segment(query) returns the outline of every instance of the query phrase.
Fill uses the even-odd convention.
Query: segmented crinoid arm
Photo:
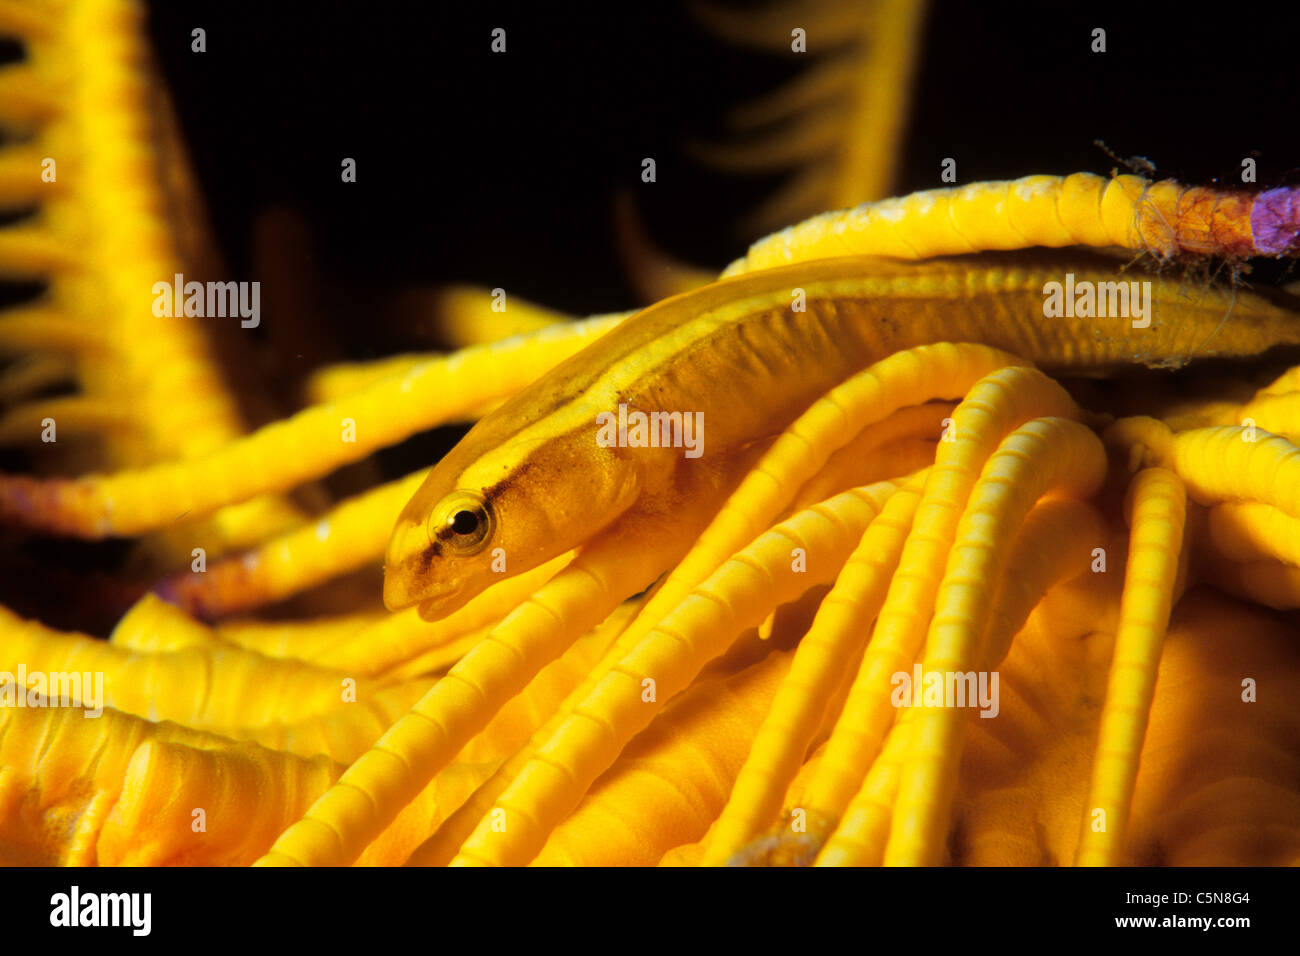
[[[519,749],[599,663],[635,613],[639,598],[623,604],[597,626],[580,638],[558,658],[539,670],[524,690],[509,701],[495,714],[482,731],[475,735],[460,751],[457,761],[473,763],[489,762],[496,768]]]
[[[347,640],[359,631],[388,618],[391,613],[381,607],[375,610],[319,616],[304,619],[276,620],[239,619],[222,622],[214,631],[223,642],[258,652],[268,657],[299,660],[331,666],[323,657],[323,649]],[[372,675],[358,669],[357,673]]]
[[[333,402],[307,409],[284,421],[274,423],[201,457],[108,475],[45,480],[19,476],[0,476],[0,519],[51,532],[91,538],[137,534],[162,527],[183,514],[196,515],[270,491],[285,490],[447,420],[492,398],[510,395],[621,321],[601,319],[548,328],[532,335],[463,350]],[[397,407],[418,410],[413,417],[394,417],[390,410]]]
[[[87,398],[78,396],[66,396],[27,402],[0,413],[0,446],[27,445],[40,442],[43,428],[50,421],[56,422],[59,436],[75,438],[102,436],[135,429],[137,424],[132,407],[129,402]]]
[[[96,425],[93,443],[78,443],[77,467],[131,467],[210,452],[238,436],[244,428],[234,397],[217,364],[200,319],[183,314],[160,318],[149,305],[155,286],[199,265],[187,244],[201,217],[169,105],[155,87],[139,5],[124,0],[39,4],[39,26],[27,15],[8,16],[3,27],[24,43],[27,61],[0,69],[0,123],[24,140],[0,149],[0,201],[36,209],[21,225],[0,229],[0,274],[47,282],[45,294],[0,316],[0,349],[26,355],[31,362],[53,359],[66,369],[59,379],[77,381],[82,396],[29,403],[10,409],[0,427],[7,442],[42,433],[32,424],[56,421],[62,438],[76,439]],[[248,540],[248,526],[276,530],[297,518],[297,509],[282,500],[257,498],[238,509],[220,511],[204,529],[218,550]],[[152,554],[167,555],[171,543],[162,538],[146,544]],[[11,391],[33,384],[30,376],[5,378]],[[47,454],[34,462],[37,469],[51,470]]]
[[[305,756],[323,754],[347,764],[368,747],[426,691],[431,681],[386,678],[388,685],[367,696],[349,698],[340,686],[340,706],[319,714],[286,721],[276,720],[264,724],[242,723],[239,714],[227,716],[227,723],[213,722],[207,730]],[[152,595],[146,595],[123,617],[110,637],[111,644],[145,654],[191,647],[221,648],[225,636],[199,624],[179,609]],[[340,622],[334,619],[328,628],[292,623],[283,627],[308,632],[295,635],[298,643],[321,632],[332,642],[341,641]],[[365,669],[335,669],[339,672],[371,676]],[[347,628],[346,637],[354,634],[359,626],[354,622]]]
[[[986,635],[996,586],[1015,536],[1037,499],[1047,493],[1086,499],[1099,488],[1106,474],[1107,459],[1101,442],[1089,428],[1068,419],[1044,418],[1030,421],[1008,436],[986,463],[964,509],[935,601],[926,641],[922,670],[927,674],[963,675],[982,665],[980,648]],[[943,860],[967,710],[951,705],[921,709],[904,766],[885,862],[894,865],[936,865]]]
[[[148,52],[139,5],[120,0],[43,5],[37,17],[15,14],[1,24],[26,44],[27,60],[0,70],[0,121],[33,137],[29,143],[1,150],[0,192],[13,200],[39,205],[37,215],[25,224],[0,230],[0,273],[49,280],[50,290],[41,308],[96,331],[97,343],[79,352],[79,377],[87,394],[102,399],[129,394],[137,410],[136,425],[146,438],[114,443],[118,462],[184,456],[210,451],[239,434],[241,426],[233,397],[226,388],[195,317],[182,315],[162,320],[150,310],[153,285],[185,270],[164,211],[171,207],[164,186],[165,171],[184,179],[183,171],[161,169],[154,139],[174,132],[155,112],[160,106],[151,95]],[[51,181],[41,160],[47,156],[57,164]],[[131,449],[147,449],[148,458],[130,457]]]
[[[96,848],[100,865],[249,865],[270,843],[274,836],[338,775],[343,767],[320,758],[308,760],[247,744],[207,750],[165,742],[150,742],[137,749],[130,763],[122,798],[117,802]],[[427,829],[442,819],[491,768],[457,763],[415,798],[395,823],[371,847],[359,863],[374,866],[398,866]],[[204,830],[196,829],[196,810],[203,810]]]
[[[1103,442],[1113,456],[1131,473],[1135,473],[1142,468],[1155,466],[1170,459],[1174,433],[1163,421],[1145,416],[1132,416],[1119,419],[1107,427],[1102,433]]]
[[[618,666],[620,660],[636,649],[644,635],[631,639],[635,632],[629,627],[596,667],[592,668],[582,683],[540,729],[532,736],[527,745],[511,756],[503,766],[424,844],[412,862],[421,865],[443,865],[451,861],[461,846],[470,836],[481,819],[488,815],[494,803],[582,703],[596,690],[602,678]]]
[[[1300,391],[1294,392],[1265,392],[1258,395],[1248,403],[1235,411],[1231,424],[1253,425],[1259,428],[1288,438],[1293,441],[1300,441]]]
[[[86,861],[107,865],[249,865],[271,842],[276,834],[339,775],[343,767],[322,757],[307,759],[221,738],[180,738],[161,729],[175,726],[165,724],[147,735],[114,769],[112,797],[102,814],[102,830],[88,832]],[[488,767],[458,764],[419,794],[399,820],[377,840],[363,861],[369,865],[397,865],[430,826],[435,824],[489,771]],[[104,712],[116,727],[155,726],[111,711]]]
[[[513,296],[496,295],[502,291],[469,286],[450,286],[436,294],[432,301],[439,337],[446,340],[444,346],[459,349],[501,341],[517,336],[537,332],[549,327],[588,321],[537,306]],[[401,374],[440,356],[436,353],[409,353],[376,360],[338,363],[315,370],[306,382],[305,393],[311,403],[323,403],[366,387],[389,375]],[[636,313],[632,311],[590,316],[590,320],[625,319]],[[469,410],[469,416],[478,417],[476,410]]]
[[[670,848],[700,838],[723,805],[765,710],[789,669],[791,653],[774,650],[765,657],[733,674],[699,679],[669,705],[594,784],[578,807],[554,830],[532,865],[545,866],[655,865]]]
[[[205,730],[301,757],[325,756],[345,766],[366,750],[427,691],[432,679],[397,681],[322,713],[287,721],[212,723]],[[564,655],[541,670],[526,689],[504,706],[483,731],[460,750],[460,762],[481,763],[486,767],[485,773],[515,749],[542,719],[537,715],[550,713],[606,650],[617,633],[597,629],[576,642]]]
[[[1257,398],[1267,395],[1283,395],[1300,393],[1300,366],[1296,366],[1289,369],[1268,385],[1260,389],[1256,396]],[[1294,293],[1300,292],[1300,283],[1285,286],[1287,291]]]
[[[1067,246],[1118,247],[1152,254],[1162,259],[1211,256],[1238,259],[1260,256],[1293,256],[1300,252],[1300,187],[1283,187],[1253,194],[1185,186],[1170,180],[1153,182],[1127,174],[1109,179],[1079,172],[1068,176],[1032,176],[1012,181],[980,182],[961,187],[931,190],[816,216],[756,242],[745,257],[726,267],[724,277],[807,260],[849,255],[882,255],[911,260],[984,251]]]
[[[9,355],[20,355],[31,350],[75,356],[98,352],[107,352],[109,348],[108,335],[104,329],[67,314],[46,303],[40,302],[8,308],[0,316],[0,352]],[[0,237],[4,236],[4,230],[0,230]]]
[[[648,586],[678,549],[672,541],[628,551],[619,531],[612,528],[580,550],[573,562],[519,607],[451,669],[417,705],[385,734],[294,826],[286,830],[261,865],[324,865],[351,862],[428,782],[549,661],[560,655],[579,635],[604,618],[627,597]]]
[[[868,425],[883,420],[902,407],[937,398],[960,396],[992,369],[1023,364],[1023,360],[987,346],[941,343],[896,353],[848,379],[815,403],[782,433],[728,499],[694,547],[668,577],[642,613],[649,625],[677,604],[729,556],[739,550],[777,516],[798,487],[812,478],[836,450],[846,445]]]
[[[149,739],[135,750],[125,770],[122,793],[98,842],[98,857],[102,865],[246,865],[295,811],[323,789],[338,772],[338,767],[323,757],[307,759],[271,751],[253,744],[233,745],[218,749],[204,749]],[[203,829],[194,832],[199,820]]]
[[[1075,415],[1075,404],[1059,385],[1034,369],[1011,365],[990,374],[973,387],[954,413],[948,440],[941,441],[921,502],[852,688],[805,799],[810,813],[837,820],[859,788],[895,716],[890,701],[892,675],[909,668],[920,651],[933,611],[944,565],[954,540],[959,520],[984,465],[1007,433],[1034,417]]]
[[[1106,525],[1096,507],[1077,499],[1047,496],[1040,499],[1019,529],[999,582],[985,635],[981,643],[981,666],[995,667],[1005,659],[1013,640],[1050,588],[1090,571],[1097,556],[1096,549],[1105,543]]]
[[[608,555],[581,553],[574,563],[503,623],[502,627],[458,664],[438,686],[458,677],[460,687],[475,688],[476,703],[469,702],[456,686],[443,703],[432,693],[404,721],[410,721],[406,739],[394,741],[408,753],[412,742],[427,749],[419,772],[433,775],[445,761],[442,756],[459,750],[466,738],[479,730],[509,692],[495,690],[510,681],[527,681],[526,675],[537,671],[538,652],[554,655],[538,638],[546,635],[550,644],[562,633],[555,624],[569,624],[580,611],[591,616],[593,607],[603,615],[609,610],[605,595],[628,589],[627,583],[609,584],[604,579],[611,575]],[[287,863],[330,857],[325,854],[351,853],[354,845],[367,837],[376,817],[382,820],[401,799],[403,780],[389,769],[392,759],[385,752],[395,734],[391,730],[375,749],[350,769],[344,779],[350,790],[334,788],[340,795],[332,800],[324,797],[307,817],[284,835],[266,862],[282,862],[281,853],[293,852]],[[513,619],[528,620],[521,612],[534,607],[533,615],[547,604],[548,631],[531,637],[524,628],[510,627]],[[624,582],[631,573],[643,584],[649,581],[644,568],[637,568],[625,549],[613,548],[620,558],[615,565]],[[348,793],[361,791],[370,797],[366,807],[357,806]],[[355,784],[347,779],[366,763],[373,765],[363,768]],[[427,743],[430,726],[438,729],[438,739]],[[503,661],[500,650],[511,648],[512,657]],[[601,585],[602,593],[592,595],[592,582]],[[414,758],[405,757],[407,767],[415,764]],[[404,730],[400,721],[394,731]]]
[[[779,811],[786,789],[796,774],[838,684],[846,680],[845,665],[865,639],[880,606],[920,498],[927,471],[914,477],[892,496],[864,534],[837,577],[831,592],[823,599],[811,628],[799,643],[790,672],[783,681],[764,720],[724,809],[704,842],[702,865],[723,865],[760,832]]]
[[[164,721],[158,723],[108,708],[96,719],[86,719],[79,709],[59,706],[0,708],[0,863],[7,865],[248,865],[271,844],[273,838],[342,772],[343,765],[322,757],[306,759]],[[373,865],[395,865],[490,772],[491,766],[456,764],[422,792],[362,860]]]
[[[379,684],[366,679],[297,662],[278,661],[213,640],[163,653],[138,653],[80,634],[59,632],[0,608],[0,660],[11,674],[21,665],[29,672],[102,674],[105,705],[156,720],[173,720],[198,728],[246,726],[307,717],[347,705],[347,697],[365,701]]]
[[[635,647],[653,626],[723,562],[763,530],[762,522],[774,520],[791,494],[787,490],[811,479],[836,448],[844,445],[871,422],[881,420],[900,407],[946,394],[960,394],[991,369],[1021,363],[1017,358],[984,346],[939,344],[896,354],[859,374],[804,415],[770,448],[756,470],[745,478],[693,550],[653,594],[632,626],[622,635],[606,659],[536,735],[530,746],[541,746],[596,685],[596,678]],[[474,798],[475,812],[458,811],[422,849],[420,862],[428,866],[448,863],[481,817],[527,761],[516,754]]]
[[[401,667],[404,672],[422,660],[425,674],[438,670],[437,658],[446,653],[442,667],[451,665],[517,606],[572,560],[573,551],[538,567],[512,576],[493,586],[447,617],[431,622],[420,619],[417,607],[394,613],[383,610],[333,616],[305,621],[275,621],[237,620],[218,624],[215,634],[224,641],[273,658],[299,660],[358,675],[391,677],[394,670]],[[114,642],[124,643],[115,631]],[[137,649],[155,649],[151,644]],[[177,609],[174,613],[189,618]]]
[[[439,290],[432,302],[438,334],[452,347],[461,348],[503,340],[518,335],[536,332],[548,327],[575,321],[576,317],[531,303],[502,289],[494,289],[454,283]],[[625,317],[633,313],[621,313]]]
[[[189,647],[207,647],[219,642],[218,636],[208,627],[197,621],[177,607],[150,593],[138,600],[118,622],[109,636],[109,644],[126,651],[148,654],[173,651]]]
[[[933,462],[936,443],[944,433],[944,419],[950,419],[956,402],[936,401],[902,408],[888,417],[865,428],[849,443],[832,454],[815,477],[803,484],[792,500],[790,510],[797,510],[851,487],[910,474]],[[919,456],[924,462],[916,463]]]
[[[1130,485],[1128,500],[1131,527],[1130,546],[1106,699],[1103,709],[1077,858],[1078,865],[1118,865],[1121,861],[1135,781],[1155,688],[1161,650],[1167,628],[1182,550],[1186,507],[1185,491],[1177,475],[1165,469],[1153,468],[1140,470]]]
[[[218,617],[274,602],[381,559],[397,515],[428,474],[428,468],[384,484],[342,502],[306,524],[269,539],[242,554],[216,561],[202,570],[183,571],[154,588],[165,599],[200,617]]]
[[[646,636],[628,655],[600,676],[594,690],[572,712],[501,795],[494,809],[464,844],[455,863],[508,865],[525,863],[539,851],[553,827],[579,801],[597,775],[609,767],[632,736],[644,729],[667,701],[687,687],[707,662],[722,653],[740,632],[761,622],[771,609],[834,575],[895,486],[888,484],[869,489],[856,489],[798,514],[764,534],[722,566]],[[806,555],[806,568],[791,560],[792,547]],[[504,828],[493,823],[502,814],[506,820]]]
[[[280,828],[343,769],[324,758],[308,760],[165,722],[157,723],[107,708],[97,719],[86,719],[77,708],[0,708],[0,861],[8,865],[72,865],[247,864],[268,845]],[[486,769],[472,771],[473,781],[485,775]]]
[[[1208,530],[1210,542],[1220,554],[1233,561],[1242,563],[1276,561],[1300,570],[1300,520],[1270,505],[1255,501],[1217,503],[1208,510]]]
[[[860,788],[849,802],[841,818],[830,834],[812,833],[802,839],[786,833],[781,834],[780,841],[787,844],[804,843],[809,845],[801,847],[803,853],[815,852],[814,866],[857,866],[878,865],[882,862],[892,822],[905,760],[913,745],[919,717],[919,709],[904,709],[889,729],[878,755],[866,773]],[[817,820],[824,826],[834,820],[819,814]]]
[[[478,595],[456,611],[437,621],[425,621],[420,618],[416,607],[395,613],[322,650],[319,662],[327,666],[383,674],[421,658],[432,660],[426,656],[459,643],[468,635],[481,632],[501,622],[511,611],[564,569],[574,558],[575,552],[568,552],[551,561],[507,578]]]
[[[75,373],[72,361],[65,355],[28,355],[10,363],[0,372],[0,404],[8,405],[25,400],[34,394],[70,381]]]
[[[995,667],[1003,659],[1014,635],[1023,627],[1031,612],[1053,584],[1088,570],[1094,544],[1099,540],[1101,525],[1097,511],[1084,502],[1063,498],[1047,498],[1034,507],[1019,530],[999,582],[982,651],[984,667]],[[883,862],[904,762],[911,748],[919,710],[906,708],[891,730],[881,753],[818,856],[818,866],[878,865]]]
[[[485,593],[489,600],[476,599],[458,612],[438,622],[424,622],[414,613],[393,614],[383,609],[284,621],[237,620],[224,623],[214,630],[194,620],[183,611],[152,594],[143,596],[120,621],[110,636],[110,642],[127,650],[149,653],[215,645],[241,647],[269,658],[304,662],[358,676],[379,677],[386,683],[437,672],[456,662],[515,606],[567,563],[572,554],[511,578]]]
[[[1295,652],[1295,624],[1282,615],[1220,597],[1209,587],[1190,590],[1175,606],[1161,653],[1160,666],[1123,853],[1126,860],[1175,867],[1233,864],[1255,866],[1294,865],[1300,855],[1300,790],[1296,784],[1295,742],[1300,739],[1300,718],[1292,691],[1300,680],[1300,661]]]
[[[593,675],[604,673],[611,662],[618,659],[621,636],[646,600],[645,594],[623,604],[598,627],[613,641],[600,659],[582,673],[559,705],[544,715],[538,712],[528,741],[512,753],[416,850],[407,862],[408,866],[446,866],[483,816],[531,757],[532,753],[548,739],[563,718],[586,696],[594,682]],[[496,723],[505,716],[509,704],[469,746],[473,747],[480,737],[492,734]],[[573,648],[555,664],[563,664]]]
[[[921,0],[873,0],[865,3],[801,2],[770,5],[757,12],[704,3],[693,7],[700,19],[728,40],[788,54],[800,38],[814,63],[791,82],[733,114],[733,125],[744,131],[760,131],[746,140],[722,146],[696,147],[707,161],[730,170],[763,171],[798,168],[790,182],[746,221],[747,233],[789,222],[817,210],[843,207],[884,197],[892,187],[909,95],[910,75],[916,62],[925,5]]]
[[[405,375],[444,356],[436,352],[410,352],[367,361],[335,363],[317,368],[307,380],[303,390],[307,403],[314,405],[335,401],[353,393],[361,391],[389,377]]]
[[[1166,452],[1168,464],[1184,482],[1189,496],[1200,503],[1207,504],[1228,500],[1253,500],[1273,506],[1293,518],[1300,518],[1300,448],[1286,438],[1237,426],[1223,426],[1182,432],[1174,437]]]
[[[122,781],[132,754],[141,743],[154,738],[185,741],[200,747],[229,743],[171,723],[155,724],[107,709],[95,720],[87,720],[80,709],[62,706],[42,707],[0,707],[0,861],[7,865],[95,865],[97,838],[122,791]]]
[[[303,757],[325,756],[342,765],[349,764],[364,752],[427,691],[434,679],[417,679],[376,688],[365,696],[325,712],[297,719],[256,724],[215,724],[205,729],[236,740],[253,742],[270,749]]]

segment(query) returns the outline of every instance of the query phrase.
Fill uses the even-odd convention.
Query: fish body
[[[398,518],[386,557],[385,602],[393,610],[416,604],[430,620],[451,612],[500,577],[530,569],[622,522],[639,530],[709,514],[735,484],[760,451],[814,401],[852,374],[895,352],[937,342],[977,342],[1023,356],[1049,372],[1078,374],[1119,365],[1162,367],[1205,356],[1233,357],[1300,343],[1300,313],[1295,300],[1153,276],[1117,275],[1115,260],[1101,255],[1038,251],[910,261],[870,257],[826,259],[744,274],[665,300],[638,313],[548,373],[478,423],[435,468]],[[602,424],[637,413],[680,416],[700,422],[700,453],[692,458],[679,444],[600,441]],[[1147,285],[1149,312],[1137,317],[1095,295],[1092,308],[1053,309],[1048,301],[1067,278],[1071,290],[1139,281]]]

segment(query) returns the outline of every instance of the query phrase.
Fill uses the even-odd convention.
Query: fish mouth
[[[386,574],[383,591],[383,602],[387,610],[391,612],[398,612],[416,603],[417,599],[408,594],[407,590],[396,583],[392,576]]]
[[[385,573],[383,600],[387,609],[393,613],[416,607],[418,616],[425,621],[441,620],[464,602],[458,598],[459,590],[423,581],[414,587],[412,582],[419,579],[407,573],[400,573],[395,568],[393,573]]]
[[[417,614],[421,620],[428,622],[434,622],[442,619],[456,609],[456,604],[452,601],[453,595],[449,592],[444,592],[419,601],[417,605]]]
[[[386,565],[383,587],[383,601],[389,611],[397,612],[419,604],[427,600],[435,600],[441,596],[435,588],[431,588],[426,582],[422,582],[416,574],[412,573],[412,569],[398,565]]]
[[[411,587],[407,582],[407,575],[395,575],[385,577],[383,600],[388,611],[397,612],[416,607],[418,616],[424,621],[436,621],[446,616],[458,606],[455,590],[428,586],[417,589]]]

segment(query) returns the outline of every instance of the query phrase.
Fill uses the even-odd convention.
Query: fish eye
[[[463,555],[471,555],[480,551],[489,539],[494,528],[494,517],[490,505],[482,495],[472,491],[457,491],[445,497],[432,512],[428,529],[431,542],[439,542],[448,553]]]

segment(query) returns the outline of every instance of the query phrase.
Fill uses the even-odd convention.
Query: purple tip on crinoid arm
[[[1278,256],[1300,246],[1300,187],[1280,187],[1259,193],[1255,198],[1251,213],[1251,223],[1253,243],[1257,254]]]

